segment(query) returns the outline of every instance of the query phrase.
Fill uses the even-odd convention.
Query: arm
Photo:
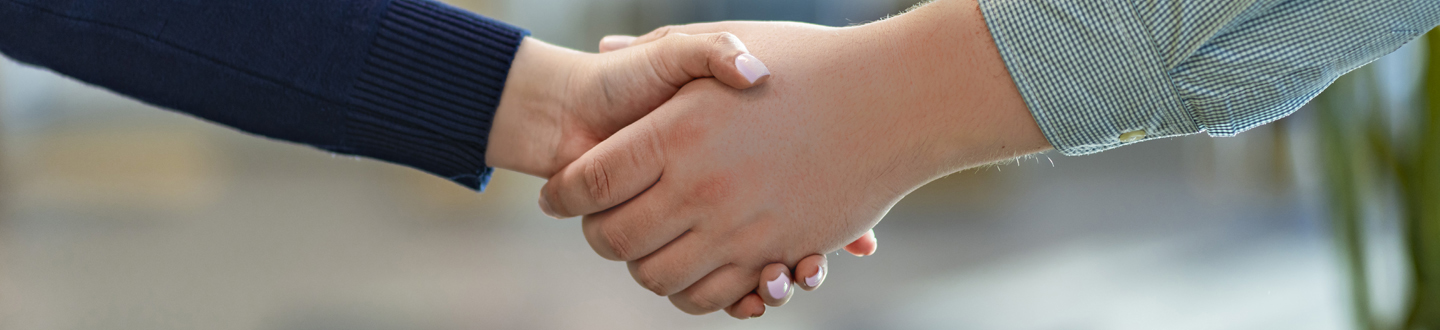
[[[32,64],[151,103],[258,135],[305,144],[334,152],[364,156],[415,167],[475,189],[482,189],[490,174],[485,157],[491,123],[515,53],[527,31],[434,2],[417,0],[201,1],[40,1],[0,0],[0,51],[21,62]]]
[[[1091,153],[1138,141],[1210,130],[1212,135],[1229,135],[1289,114],[1341,74],[1393,50],[1436,25],[1440,8],[1423,1],[1223,1],[1192,4],[1143,1],[942,0],[905,15],[865,26],[835,29],[802,24],[744,23],[705,24],[663,29],[691,33],[726,29],[746,39],[755,53],[770,60],[779,77],[762,89],[717,95],[715,82],[691,83],[666,106],[602,144],[552,179],[541,194],[548,213],[560,217],[585,214],[586,238],[606,257],[627,261],[637,281],[688,311],[702,312],[737,294],[713,289],[713,278],[753,277],[765,262],[788,262],[806,254],[831,251],[875,225],[898,199],[941,174],[1056,147],[1071,155]],[[697,111],[700,104],[733,107],[736,111],[721,113]],[[781,240],[777,233],[807,233]],[[644,161],[617,165],[615,159]]]
[[[1340,76],[1391,52],[1440,24],[1440,8],[1433,1],[1397,0],[1236,0],[1214,1],[1115,0],[1052,2],[1033,0],[981,0],[980,6],[1009,71],[1040,127],[1056,148],[1067,155],[1089,154],[1145,140],[1207,132],[1213,136],[1231,136],[1292,114]]]
[[[330,151],[370,157],[424,170],[474,189],[483,189],[493,166],[548,177],[600,141],[659,106],[687,82],[698,77],[714,77],[738,89],[763,83],[769,72],[732,34],[678,35],[640,47],[604,54],[584,54],[527,38],[524,30],[435,2],[420,0],[223,0],[191,2],[142,0],[62,1],[0,0],[0,52],[23,62],[37,65],[148,102],[258,135],[310,145]],[[764,307],[752,301],[730,307],[738,318],[762,314]],[[811,274],[824,263],[824,256],[810,256]],[[733,284],[748,289],[757,288],[753,282]]]
[[[433,1],[405,0],[202,1],[193,3],[144,0],[47,2],[0,0],[0,51],[20,61],[36,65],[148,102],[258,135],[305,144],[334,152],[370,157],[420,169],[475,189],[482,189],[491,172],[490,165],[547,177],[598,141],[655,108],[688,81],[700,77],[715,77],[741,89],[762,83],[769,73],[733,36],[722,34],[679,36],[650,47],[603,55],[579,53],[529,38],[524,30]],[[748,76],[735,65],[741,57],[753,64]]]
[[[562,217],[589,214],[582,220],[587,240],[603,257],[627,261],[632,275],[643,287],[670,298],[678,308],[695,314],[712,311],[748,294],[719,284],[760,280],[762,267],[773,262],[792,264],[806,255],[834,251],[869,231],[902,196],[931,180],[960,169],[1049,149],[1014,85],[973,1],[942,1],[896,18],[859,27],[833,28],[805,24],[749,22],[702,24],[662,29],[637,41],[642,42],[668,34],[723,30],[739,35],[755,55],[766,59],[775,75],[766,85],[745,91],[727,90],[713,80],[692,82],[661,108],[606,140],[556,175],[541,192],[547,213]]]

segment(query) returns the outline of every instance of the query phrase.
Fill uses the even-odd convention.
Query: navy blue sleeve
[[[0,0],[0,52],[18,61],[42,67],[147,102],[258,135],[305,144],[333,152],[369,157],[416,168],[482,191],[492,171],[484,162],[488,135],[514,54],[528,31],[433,1],[421,0]]]

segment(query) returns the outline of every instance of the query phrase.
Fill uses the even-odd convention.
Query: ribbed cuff
[[[1145,140],[1196,133],[1200,130],[1178,96],[1152,42],[1129,4],[1119,0],[981,0],[981,10],[1006,66],[1038,125],[1055,148],[1067,155],[1090,154]]]
[[[485,157],[489,133],[511,64],[521,42],[528,31],[437,2],[422,0],[394,0],[378,27],[365,67],[351,91],[350,101],[354,107],[347,116],[345,145],[350,152],[417,168],[448,179],[472,189],[483,191],[493,170],[486,165]]]

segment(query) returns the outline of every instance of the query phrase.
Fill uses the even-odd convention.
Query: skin
[[[615,132],[641,118],[670,98],[685,84],[697,78],[713,77],[737,89],[749,88],[764,83],[769,77],[750,83],[733,65],[735,57],[748,52],[743,44],[732,35],[723,32],[702,35],[678,36],[626,51],[603,54],[590,54],[548,44],[532,38],[524,38],[512,64],[495,118],[486,159],[490,165],[541,177],[548,177]]]
[[[549,178],[614,133],[648,114],[668,100],[687,83],[700,77],[722,82],[727,90],[751,88],[765,83],[769,75],[750,82],[736,67],[736,58],[748,52],[743,44],[729,33],[709,33],[693,35],[677,34],[662,38],[656,38],[630,48],[629,43],[609,46],[606,54],[589,54],[555,46],[530,38],[523,40],[512,65],[491,132],[487,161],[491,166]],[[724,306],[732,316],[743,319],[763,315],[766,302],[736,299]],[[757,290],[755,282],[735,283],[734,290]],[[814,254],[806,258],[809,263],[825,265],[825,256]],[[874,241],[858,242],[868,247],[868,253],[873,253]],[[770,299],[770,306],[783,305],[783,300]],[[820,270],[812,268],[800,274],[813,274]],[[788,270],[784,264],[776,264],[780,268]]]
[[[806,256],[833,251],[865,235],[902,197],[934,179],[956,171],[1050,149],[1007,72],[974,0],[942,0],[894,18],[857,27],[835,28],[795,23],[747,22],[714,23],[662,28],[633,42],[642,45],[670,34],[727,31],[741,37],[755,56],[765,59],[775,76],[763,86],[741,91],[707,78],[685,85],[668,103],[599,144],[554,176],[542,190],[541,202],[547,213],[559,217],[582,215],[587,240],[604,257],[626,261],[633,277],[644,287],[671,300],[680,310],[701,315],[766,293],[763,285],[786,265],[799,265]],[[761,297],[767,303],[784,303],[772,297]]]

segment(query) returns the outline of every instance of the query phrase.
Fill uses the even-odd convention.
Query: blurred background
[[[0,65],[0,329],[1036,329],[1420,329],[1433,311],[1427,259],[1440,254],[1416,233],[1429,233],[1427,201],[1440,201],[1422,182],[1440,181],[1424,172],[1435,165],[1425,92],[1426,45],[1418,42],[1348,77],[1296,115],[1233,138],[1187,137],[1150,142],[1085,157],[1065,157],[1054,153],[952,175],[910,194],[876,229],[882,247],[874,257],[831,256],[831,274],[821,291],[800,293],[786,307],[770,309],[761,319],[740,322],[723,315],[688,316],[634,283],[623,264],[602,260],[584,243],[577,220],[549,220],[535,207],[541,180],[501,170],[484,195],[409,169],[260,139],[136,102],[50,73],[4,60]],[[605,34],[639,34],[666,24],[729,19],[790,20],[832,25],[860,24],[894,14],[914,4],[913,0],[450,0],[452,4],[530,28],[539,39],[590,52]]]

